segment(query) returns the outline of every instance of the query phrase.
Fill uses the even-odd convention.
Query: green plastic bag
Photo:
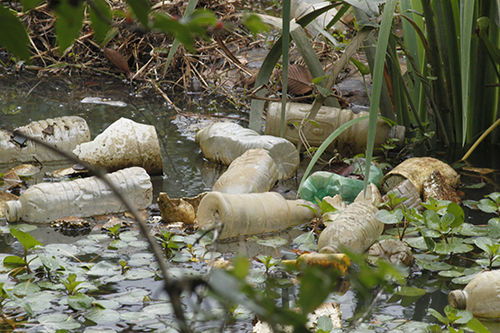
[[[307,178],[303,185],[299,190],[298,194],[302,199],[320,204],[318,203],[326,196],[335,196],[336,194],[340,194],[343,200],[348,204],[354,201],[356,197],[363,189],[364,185],[364,181],[356,179],[353,179],[329,172],[323,171],[317,171]],[[372,162],[370,172],[369,182],[374,184],[378,187],[383,176],[383,172],[377,164]],[[355,160],[346,160],[345,162],[356,167],[353,173],[360,174],[364,173],[364,159],[357,159]]]

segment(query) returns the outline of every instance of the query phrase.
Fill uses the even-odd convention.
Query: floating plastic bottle
[[[319,266],[327,268],[334,267],[341,271],[342,273],[346,274],[348,269],[350,266],[350,261],[349,257],[345,254],[341,253],[318,253],[313,252],[300,255],[297,259],[291,260],[282,260],[282,263],[291,265],[300,266],[303,264],[310,266]]]
[[[329,196],[333,197],[339,193],[346,204],[352,202],[364,187],[364,181],[362,180],[345,177],[334,173],[323,171],[317,171],[307,178],[298,192],[299,196],[305,200],[315,202],[317,198],[320,202],[325,196]],[[383,172],[378,165],[372,162],[370,170],[369,182],[378,185],[383,176]],[[346,162],[353,165],[356,169],[352,173],[360,174],[364,173],[364,159],[357,159],[355,160],[347,160]]]
[[[484,271],[477,274],[466,286],[463,290],[455,290],[450,292],[448,296],[449,305],[457,309],[470,311],[475,316],[485,318],[500,318],[500,270],[494,270],[492,271]]]
[[[86,122],[83,118],[75,116],[69,116],[35,121],[23,127],[17,128],[18,131],[29,137],[38,139],[69,153],[79,144],[90,141],[90,131]],[[0,130],[0,164],[20,163],[37,161],[41,162],[60,161],[65,160],[65,157],[47,148],[37,144],[19,135],[14,136],[10,133],[6,131]]]
[[[210,192],[202,199],[198,208],[197,218],[200,229],[207,230],[214,228],[221,224],[222,228],[219,238],[223,239],[241,236],[253,235],[274,232],[286,229],[293,226],[309,222],[314,216],[313,212],[307,206],[317,209],[315,205],[304,200],[286,200],[279,194],[274,192],[241,194],[231,194],[216,192]]]
[[[140,124],[126,118],[120,118],[94,139],[93,141],[81,144],[73,151],[78,158],[95,166],[102,167],[111,172],[124,168],[136,166],[144,168],[149,174],[154,175],[163,174],[163,167],[160,147],[155,127],[150,125]]]
[[[226,193],[259,193],[269,191],[274,185],[278,179],[278,172],[277,167],[273,160],[265,150],[261,149],[249,149],[242,155],[234,160],[224,174],[222,174],[211,190]]]
[[[204,156],[209,159],[228,165],[235,159],[240,156],[246,151],[250,149],[263,149],[267,151],[274,161],[278,169],[279,175],[279,179],[285,179],[292,176],[300,163],[299,153],[294,145],[286,139],[267,135],[260,135],[253,130],[244,128],[238,124],[226,122],[217,122],[197,132],[195,139],[197,144],[199,144]]]
[[[355,114],[352,110],[322,106],[314,119],[315,125],[310,126],[306,138],[310,145],[318,147],[338,128],[349,121],[358,118],[369,115],[368,111]],[[368,118],[355,124],[344,131],[326,150],[332,152],[336,150],[340,153],[353,155],[361,153],[365,153],[367,144],[368,122]],[[285,123],[290,126],[285,126],[284,137],[297,146],[300,140],[298,130],[293,124],[301,125],[303,119],[307,118],[312,105],[300,103],[294,103],[288,102],[286,108]],[[400,147],[404,144],[405,130],[403,126],[391,126],[378,117],[377,122],[377,128],[374,147],[379,148],[390,138],[399,139],[394,143]],[[266,122],[265,135],[279,135],[281,126],[281,103],[274,102],[269,104]],[[374,153],[381,152],[375,148]]]
[[[329,214],[323,216],[325,222],[329,219],[333,219],[322,232],[318,240],[318,251],[321,253],[340,253],[345,249],[357,253],[363,253],[373,244],[382,233],[384,228],[384,224],[376,219],[375,215],[378,210],[377,206],[381,203],[381,197],[377,188],[373,183],[368,186],[366,198],[364,196],[364,192],[361,192],[352,204],[348,205],[346,209],[337,215]]]
[[[4,203],[5,214],[8,221],[13,222],[19,221],[43,223],[52,221],[67,216],[86,217],[96,215],[123,212],[126,208],[110,189],[106,186],[104,182],[96,177],[90,177],[67,182],[49,183],[43,183],[32,186],[21,195],[17,201],[8,201]],[[143,168],[133,167],[108,174],[109,180],[117,186],[123,195],[127,196],[137,209],[147,208],[152,202],[152,184],[149,176]]]

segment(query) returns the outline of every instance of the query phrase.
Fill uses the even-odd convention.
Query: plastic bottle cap
[[[460,310],[465,310],[466,308],[466,294],[461,290],[454,290],[449,293],[448,300],[449,304],[453,307]]]
[[[4,205],[4,210],[5,216],[8,222],[15,222],[19,220],[19,213],[20,203],[17,201],[6,201]]]

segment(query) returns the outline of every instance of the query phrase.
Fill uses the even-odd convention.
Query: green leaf
[[[292,242],[296,244],[303,244],[314,243],[315,239],[314,232],[314,230],[309,231],[311,232],[307,232],[300,235],[295,238]]]
[[[249,263],[247,259],[242,256],[238,256],[234,259],[233,264],[234,268],[231,273],[236,277],[240,279],[244,279],[248,274],[249,268]]]
[[[472,245],[466,244],[461,244],[453,243],[449,244],[441,242],[436,244],[436,247],[434,251],[439,254],[448,254],[455,253],[453,254],[466,253],[471,251],[474,249]]]
[[[399,214],[395,214],[392,212],[382,209],[375,214],[375,217],[381,222],[385,224],[397,224],[401,222],[402,216],[401,210],[398,211],[401,213],[401,217]]]
[[[437,310],[430,308],[428,310],[429,313],[442,323],[446,325],[447,325],[450,323],[448,318],[440,314]]]
[[[322,330],[325,332],[330,332],[333,328],[333,324],[331,320],[328,316],[324,315],[320,317],[319,317],[317,321],[317,331]]]
[[[37,246],[42,246],[43,244],[38,241],[28,233],[11,227],[10,232],[21,244],[26,251],[30,250]]]
[[[44,1],[45,0],[22,0],[20,1],[23,7],[23,11],[28,11],[34,8]]]
[[[461,206],[454,202],[451,202],[447,207],[447,212],[453,215],[454,216],[454,220],[450,225],[451,228],[456,228],[458,227],[464,222],[465,216],[463,209]]]
[[[313,84],[316,85],[317,85],[324,80],[328,78],[328,77],[326,74],[325,76],[317,77],[315,77],[312,81]]]
[[[243,23],[250,31],[255,36],[260,32],[267,32],[270,30],[268,25],[263,22],[259,16],[253,13],[245,13],[242,19]]]
[[[489,199],[481,199],[477,205],[480,210],[487,213],[496,213],[498,209],[498,207],[495,202]]]
[[[70,0],[60,0],[54,11],[57,17],[55,28],[59,49],[59,54],[63,55],[67,48],[71,46],[76,38],[78,37],[81,29],[84,16],[84,1],[79,1],[75,2]]]
[[[418,296],[422,296],[426,294],[427,292],[426,290],[419,288],[413,287],[403,286],[398,289],[398,290],[395,294],[403,296],[413,297]]]
[[[68,296],[68,305],[72,308],[77,311],[80,311],[85,310],[91,307],[94,300],[95,299],[82,293],[77,293],[73,296],[72,295]]]
[[[114,310],[108,309],[104,309],[100,307],[96,306],[94,306],[88,310],[84,313],[84,317],[98,324],[101,324],[114,322],[118,321],[120,317],[120,313]]]
[[[494,245],[493,244],[493,242],[490,238],[486,237],[482,237],[478,238],[475,238],[474,240],[474,244],[485,252],[490,256],[491,256],[495,253],[493,251],[492,253],[490,246]]]
[[[333,213],[337,211],[337,209],[331,205],[331,204],[324,200],[323,200],[319,203],[319,207],[322,214],[329,213]]]
[[[27,264],[26,263],[23,258],[22,258],[18,256],[12,255],[4,258],[3,262],[3,266],[4,265],[8,267],[23,267]]]
[[[495,238],[496,238],[500,237],[500,218],[493,218],[488,221],[487,229],[488,231],[488,236]]]
[[[142,26],[148,29],[148,19],[151,6],[151,5],[150,1],[146,0],[126,0],[135,15]]]
[[[471,329],[476,333],[491,333],[478,319],[474,318],[467,322],[467,326]]]
[[[29,63],[30,62],[29,39],[26,29],[19,19],[16,14],[8,9],[4,5],[0,4],[0,44],[6,48],[10,52]]]
[[[320,85],[317,85],[316,87],[321,95],[325,97],[326,97],[330,96],[333,92],[329,90],[328,90]]]
[[[109,23],[112,21],[112,16],[109,5],[103,0],[95,0],[90,3],[90,9],[89,14],[93,29],[94,33],[94,38],[98,44],[102,44],[106,37],[111,26]]]
[[[364,64],[361,62],[352,57],[351,56],[350,60],[356,67],[361,74],[364,75],[370,75],[371,73],[369,66]]]

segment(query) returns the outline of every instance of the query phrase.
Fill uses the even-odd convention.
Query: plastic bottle
[[[75,116],[69,116],[35,121],[25,126],[16,129],[27,136],[35,138],[50,144],[66,152],[71,152],[79,144],[90,140],[90,131],[86,122],[83,118]],[[41,162],[58,161],[66,160],[63,156],[45,147],[39,145],[21,136],[14,136],[10,133],[6,131],[0,130],[0,164],[20,163],[37,161]]]
[[[260,135],[253,130],[244,128],[238,124],[226,122],[216,122],[196,133],[195,139],[196,143],[200,145],[201,150],[206,158],[228,165],[235,159],[240,156],[249,149],[256,149],[260,148],[267,151],[274,161],[278,169],[279,175],[279,179],[285,179],[292,176],[300,163],[299,154],[295,146],[287,140],[282,138],[266,135]]]
[[[298,266],[305,264],[309,266],[321,266],[326,268],[333,267],[337,268],[339,270],[344,274],[346,274],[348,269],[350,266],[350,261],[349,257],[345,254],[341,253],[321,253],[311,252],[300,255],[297,259],[291,260],[282,260],[281,262],[284,264],[288,264]]]
[[[92,141],[81,144],[73,151],[78,158],[93,165],[105,168],[109,172],[129,167],[138,166],[144,168],[150,175],[159,175],[163,174],[163,167],[160,147],[155,127],[151,125],[140,124],[126,118],[121,118],[112,124]]]
[[[91,177],[67,182],[51,183],[43,183],[32,186],[21,195],[17,201],[7,201],[4,205],[6,218],[10,222],[15,222],[20,220],[39,223],[50,222],[59,218],[70,216],[84,217],[103,214],[123,212],[126,208],[123,204],[105,184],[104,182],[96,177]],[[107,175],[112,182],[135,204],[137,209],[147,208],[152,202],[152,184],[149,176],[143,168],[133,167]]]
[[[434,170],[438,170],[442,175],[447,184],[453,187],[457,186],[460,180],[460,177],[452,167],[445,163],[437,159],[428,157],[421,157],[419,158],[410,158],[401,163],[383,177],[380,183],[381,189],[384,193],[388,192],[404,180],[409,179],[415,186],[420,196],[423,192],[423,186],[426,179]]]
[[[357,253],[363,253],[373,244],[382,233],[384,228],[384,224],[376,219],[375,215],[378,210],[377,206],[380,204],[381,198],[380,194],[377,188],[373,183],[368,186],[366,198],[364,196],[364,192],[361,192],[352,204],[348,205],[346,209],[337,215],[334,215],[335,219],[322,232],[318,240],[318,251],[321,253],[340,253],[345,249]]]
[[[450,292],[448,296],[449,303],[453,308],[470,311],[475,316],[485,318],[500,318],[500,270],[494,270],[492,271],[483,271],[477,274],[466,286],[463,290],[455,290]]]
[[[332,132],[350,120],[369,115],[368,111],[355,114],[352,110],[322,106],[315,117],[314,121],[317,125],[311,126],[306,137],[310,145],[318,147],[325,141]],[[327,151],[333,152],[335,150],[342,154],[353,154],[365,153],[367,144],[368,118],[350,127],[346,130],[328,147]],[[308,117],[312,105],[300,103],[296,103],[288,102],[286,108],[285,123],[292,126],[285,126],[284,138],[297,145],[300,140],[298,130],[293,124],[301,125],[303,119]],[[374,147],[378,148],[390,138],[395,138],[399,140],[395,142],[400,148],[404,144],[405,128],[402,126],[394,126],[392,127],[383,120],[379,118],[377,121],[377,128]],[[281,103],[274,102],[269,104],[266,122],[265,134],[270,135],[279,135],[280,131],[281,111]],[[374,153],[381,152],[375,148]]]
[[[207,230],[218,227],[218,223],[222,225],[222,230],[219,237],[221,239],[274,232],[286,229],[292,226],[309,222],[314,216],[313,212],[304,205],[318,209],[315,205],[309,202],[302,200],[286,200],[279,194],[274,192],[241,194],[231,194],[216,192],[210,192],[202,199],[198,208],[197,218],[200,229]]]
[[[261,149],[249,149],[242,155],[234,160],[224,174],[222,174],[213,187],[213,191],[238,194],[247,193],[259,193],[269,191],[274,185],[278,179],[278,172],[277,167],[273,160],[265,150]]]
[[[305,200],[315,202],[317,198],[320,202],[325,196],[329,196],[333,197],[339,193],[346,203],[352,202],[364,187],[364,181],[362,180],[345,177],[334,173],[323,171],[317,171],[309,176],[304,182],[298,193],[301,198]],[[369,179],[370,183],[379,184],[383,176],[383,172],[377,164],[372,163],[371,166]],[[352,164],[355,168],[353,173],[360,174],[364,173],[364,166],[365,160],[360,158],[361,159],[350,160],[346,160],[347,163]]]

